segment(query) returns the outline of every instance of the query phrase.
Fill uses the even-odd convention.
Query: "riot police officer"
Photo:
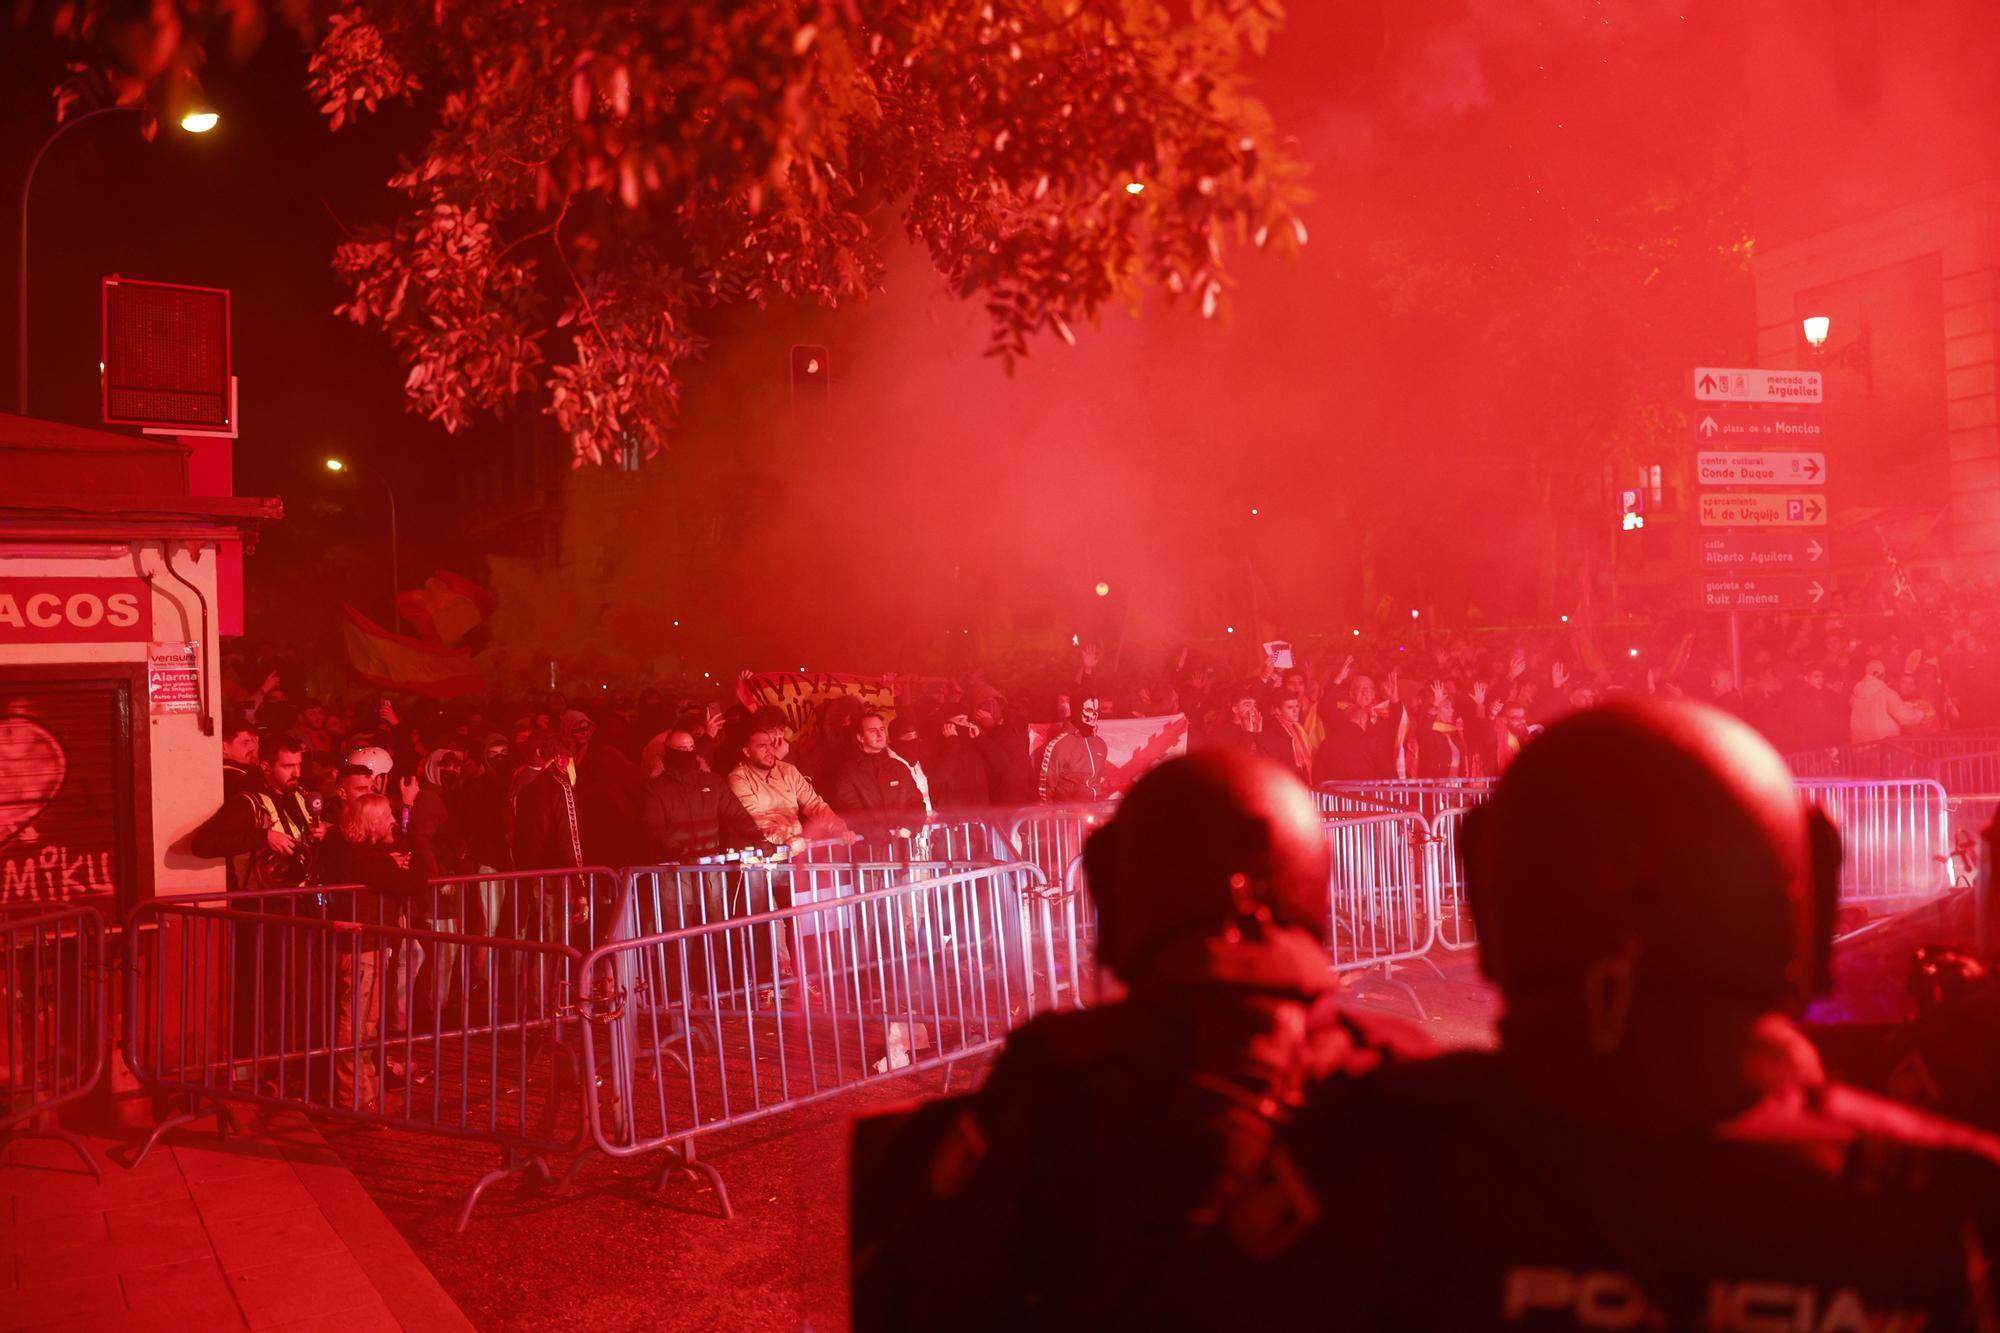
[[[1337,1009],[1326,942],[1329,868],[1326,838],[1308,792],[1295,776],[1263,756],[1219,749],[1167,762],[1142,779],[1084,849],[1086,876],[1099,913],[1098,961],[1129,989],[1117,1004],[1038,1016],[1012,1035],[981,1092],[970,1098],[932,1104],[896,1128],[857,1131],[853,1204],[854,1314],[857,1328],[1164,1328],[1228,1319],[1235,1273],[1295,1240],[1309,1222],[1273,1184],[1293,1178],[1276,1135],[1311,1084],[1328,1076],[1373,1067],[1388,1049],[1418,1050],[1423,1039],[1380,1020],[1366,1023]]]
[[[1716,1331],[1993,1327],[1986,1271],[2000,1200],[2000,1153],[1984,1134],[1831,1082],[1791,1018],[1825,982],[1840,855],[1835,829],[1801,800],[1779,756],[1746,725],[1707,705],[1656,702],[1599,708],[1569,716],[1527,746],[1465,830],[1466,874],[1485,970],[1506,999],[1498,1053],[1465,1053],[1398,1068],[1314,1095],[1296,1125],[1295,1154],[1314,1197],[1379,1200],[1361,1215],[1332,1211],[1290,1259],[1311,1274],[1314,1253],[1339,1258],[1352,1281],[1321,1323],[1368,1328],[1698,1328]]]

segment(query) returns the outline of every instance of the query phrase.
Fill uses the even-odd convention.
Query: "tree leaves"
[[[527,391],[541,391],[581,462],[665,448],[678,404],[678,363],[697,352],[705,311],[780,296],[834,305],[868,295],[881,280],[885,221],[902,225],[961,297],[983,296],[991,322],[989,352],[1010,368],[1044,333],[1074,343],[1073,327],[1152,288],[1217,318],[1226,299],[1225,236],[1284,253],[1302,242],[1300,169],[1281,149],[1267,114],[1246,92],[1239,59],[1263,48],[1282,13],[1275,0],[991,0],[810,0],[753,6],[710,0],[640,7],[600,0],[352,0],[323,15],[309,85],[333,128],[427,87],[436,103],[425,149],[391,180],[408,200],[401,216],[338,247],[333,265],[352,293],[338,313],[384,330],[404,360],[410,406],[454,431]]]

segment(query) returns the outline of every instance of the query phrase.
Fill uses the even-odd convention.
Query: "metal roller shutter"
[[[128,906],[133,896],[135,848],[131,686],[126,680],[37,681],[29,677],[0,677],[0,904],[90,901],[113,909]]]

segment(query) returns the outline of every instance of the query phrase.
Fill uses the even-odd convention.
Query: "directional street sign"
[[[1701,607],[1711,610],[1772,610],[1783,611],[1810,610],[1819,606],[1827,596],[1827,589],[1818,577],[1800,574],[1760,574],[1750,575],[1705,575],[1701,581]]]
[[[1694,395],[1698,402],[1777,403],[1821,403],[1823,399],[1822,376],[1816,371],[1767,370],[1752,368],[1698,367],[1693,370]]]
[[[1825,456],[1818,452],[1762,450],[1758,451],[1705,451],[1697,453],[1697,480],[1702,486],[1816,486],[1825,484]]]
[[[1765,570],[1810,570],[1826,567],[1828,555],[1826,544],[1820,535],[1807,531],[1743,532],[1725,531],[1701,533],[1697,541],[1700,562],[1706,570],[1760,571]]]
[[[1811,493],[1788,494],[1784,493],[1750,494],[1706,492],[1699,495],[1699,523],[1707,527],[1791,527],[1824,526],[1826,522],[1826,504],[1820,495]]]
[[[1713,405],[1698,407],[1690,418],[1691,432],[1698,443],[1717,448],[1820,447],[1826,439],[1823,409],[1818,407],[1745,407]]]

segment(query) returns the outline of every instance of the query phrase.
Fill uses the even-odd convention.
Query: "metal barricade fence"
[[[1331,862],[1328,890],[1330,934],[1334,971],[1347,972],[1413,961],[1428,953],[1436,931],[1437,912],[1433,880],[1428,869],[1433,839],[1429,822],[1415,813],[1388,813],[1328,819],[1323,823]]]
[[[18,1133],[51,1137],[67,1143],[97,1177],[103,1173],[86,1141],[55,1123],[56,1109],[89,1095],[103,1078],[110,1046],[106,928],[102,913],[92,906],[35,905],[0,910],[0,1065],[0,1138]]]
[[[838,864],[858,861],[881,864],[950,862],[965,865],[995,864],[1016,859],[1005,838],[993,824],[982,817],[938,818],[906,830],[857,828],[851,837],[813,839],[775,859],[818,864]]]
[[[1844,904],[1883,907],[1902,906],[1935,896],[1950,886],[1952,848],[1947,796],[1941,784],[1926,780],[1880,781],[1801,779],[1795,784],[1803,797],[1819,805],[1840,829],[1843,847],[1839,900]]]
[[[1446,811],[1479,804],[1490,796],[1497,780],[1485,777],[1477,778],[1402,779],[1328,782],[1319,784],[1312,794],[1323,817],[1371,813],[1384,809],[1411,810],[1429,820]]]
[[[1076,1002],[1080,961],[1033,907],[1047,895],[1046,881],[1034,867],[1015,863],[893,883],[851,894],[687,926],[605,945],[586,959],[593,1014],[583,1033],[590,1063],[608,1054],[609,1081],[590,1105],[593,1146],[616,1157],[664,1149],[670,1156],[660,1180],[680,1168],[701,1172],[715,1185],[725,1216],[730,1210],[726,1188],[712,1166],[695,1156],[696,1137],[762,1119],[874,1082],[949,1065],[994,1050],[1012,1028],[1038,1012]]]
[[[1941,781],[1950,792],[1993,789],[1978,779],[1979,767],[1960,767],[1952,762],[1980,755],[2000,756],[2000,731],[1907,734],[1860,744],[1845,744],[1784,755],[1794,775],[1801,778],[1845,778],[1855,780],[1929,778]],[[1954,778],[1962,776],[1969,784],[1964,788],[1954,785]]]
[[[1429,821],[1431,834],[1427,872],[1433,892],[1432,904],[1435,915],[1437,945],[1448,951],[1461,951],[1477,947],[1475,923],[1465,892],[1462,835],[1468,806],[1441,811]]]
[[[1061,884],[1070,865],[1081,855],[1084,842],[1093,830],[1107,821],[1116,807],[1112,801],[1088,804],[1031,806],[1018,810],[1001,825],[1005,842],[1019,859],[1037,868],[1049,884]]]
[[[461,1231],[487,1186],[522,1169],[551,1179],[547,1156],[582,1144],[584,1090],[594,1084],[576,1035],[581,959],[592,945],[632,933],[617,881],[607,870],[479,876],[478,906],[499,905],[484,934],[402,925],[429,912],[453,921],[450,908],[469,880],[439,881],[405,906],[353,885],[151,901],[137,907],[127,921],[126,1058],[143,1087],[189,1098],[188,1108],[156,1126],[139,1160],[170,1130],[209,1113],[227,1120],[229,1102],[251,1102],[497,1144],[504,1160],[472,1187],[457,1222]]]
[[[1848,746],[1837,746],[1787,753],[1782,756],[1788,768],[1796,778],[1835,778],[1847,775],[1849,763]]]
[[[1941,757],[1933,761],[1925,775],[1937,781],[1952,797],[1971,796],[2000,791],[2000,750],[1988,750]]]

